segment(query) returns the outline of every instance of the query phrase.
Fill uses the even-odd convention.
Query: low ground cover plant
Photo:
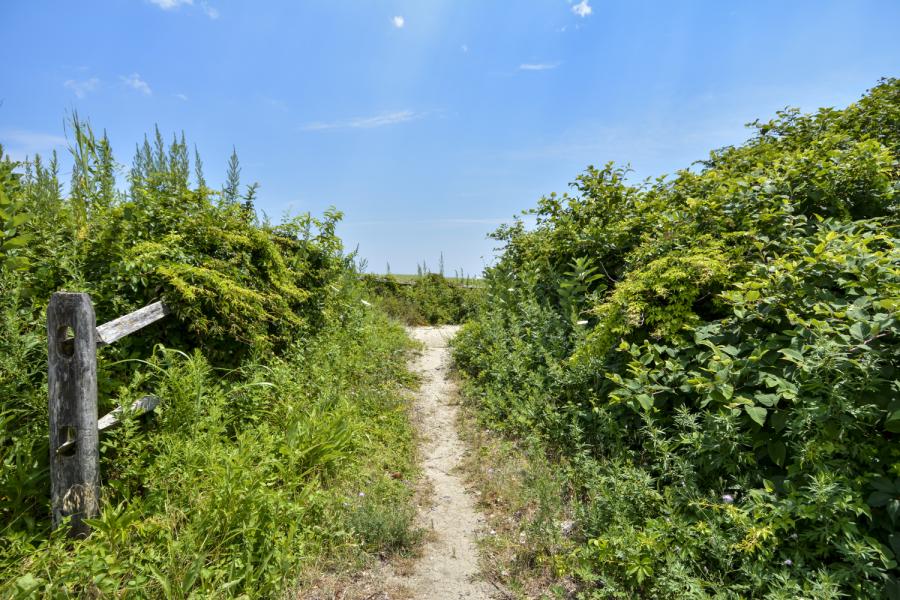
[[[239,194],[235,156],[226,190],[208,189],[198,156],[191,165],[183,136],[165,144],[159,133],[137,149],[127,192],[115,189],[116,164],[105,136],[99,140],[77,116],[70,125],[75,167],[68,195],[62,193],[56,160],[0,161],[0,518],[0,597],[278,597],[289,594],[306,570],[326,564],[359,563],[372,557],[411,550],[416,541],[409,508],[414,474],[412,435],[400,386],[410,381],[404,362],[408,342],[401,328],[364,304],[359,278],[333,230],[340,213],[330,212],[318,219],[304,214],[277,225],[258,221],[252,206],[254,186]],[[153,416],[131,419],[101,437],[102,509],[87,540],[72,541],[50,527],[48,458],[45,309],[51,293],[58,290],[90,292],[100,323],[162,298],[175,314],[99,353],[100,414],[150,392],[162,400]],[[396,511],[378,528],[359,518],[375,506],[393,506]]]
[[[666,178],[629,184],[625,168],[590,168],[573,183],[575,193],[543,198],[531,212],[538,224],[529,231],[520,221],[493,234],[504,246],[502,257],[486,274],[487,300],[456,341],[455,357],[465,377],[468,396],[486,425],[538,445],[564,468],[565,480],[557,489],[575,513],[569,550],[534,558],[577,580],[581,598],[780,598],[900,598],[900,444],[900,394],[898,320],[900,289],[900,80],[883,80],[854,105],[807,115],[788,109],[772,121],[752,123],[753,136],[743,145],[715,150],[705,162]]]

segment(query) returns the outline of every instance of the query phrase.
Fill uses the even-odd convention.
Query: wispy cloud
[[[405,25],[405,18],[399,15],[397,16],[392,17],[392,22],[393,26],[399,29],[399,28],[403,28]]]
[[[571,10],[575,14],[583,18],[589,16],[592,12],[592,8],[589,4],[589,0],[581,0],[580,2],[572,6]]]
[[[85,80],[77,80],[71,79],[67,80],[63,83],[64,87],[71,90],[77,98],[84,98],[89,93],[96,89],[100,82],[99,78],[93,77]]]
[[[204,13],[208,17],[213,20],[219,19],[220,13],[217,8],[211,6],[208,2],[202,1],[200,5]]]
[[[150,3],[155,5],[164,10],[169,11],[177,9],[182,6],[194,6],[194,0],[149,0]],[[214,20],[219,18],[220,14],[218,9],[209,4],[206,0],[200,0],[198,5],[199,7],[207,17]]]
[[[524,63],[519,66],[519,70],[530,71],[538,71],[551,70],[556,68],[560,66],[561,62],[555,62],[551,63]]]
[[[122,75],[121,79],[124,84],[145,95],[151,95],[152,91],[148,83],[144,80],[143,80],[139,74],[135,72],[126,77]]]
[[[359,117],[346,120],[327,122],[316,122],[305,125],[302,129],[306,131],[318,131],[336,129],[368,129],[398,124],[415,120],[423,117],[425,115],[409,110],[401,110],[403,111],[389,112],[367,117]]]
[[[461,46],[461,50],[463,53],[467,53],[469,52],[469,48],[467,44],[462,44]]]
[[[189,99],[187,95],[183,93],[178,93],[173,95],[180,100],[184,101],[188,101]]]
[[[153,4],[164,10],[171,10],[177,8],[182,5],[192,5],[194,0],[149,0],[151,4]]]
[[[25,130],[15,129],[0,131],[0,144],[4,145],[4,150],[15,160],[23,160],[27,157],[32,157],[36,154],[49,152],[57,148],[67,146],[67,141],[63,136]]]

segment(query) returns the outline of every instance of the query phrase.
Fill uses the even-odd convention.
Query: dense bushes
[[[199,169],[191,186],[184,139],[165,145],[160,137],[138,149],[127,195],[114,189],[115,165],[106,139],[98,140],[76,118],[72,131],[75,166],[69,196],[62,196],[55,162],[0,163],[3,239],[0,269],[0,474],[0,596],[99,597],[278,596],[291,590],[303,570],[314,564],[406,549],[414,541],[407,483],[413,471],[411,433],[398,383],[406,380],[403,331],[363,304],[360,283],[334,232],[337,212],[318,219],[305,215],[279,225],[256,222],[251,195],[231,199],[207,188]],[[45,307],[52,291],[89,291],[101,323],[162,297],[174,310],[174,315],[101,351],[99,369],[100,413],[150,392],[162,399],[154,417],[129,420],[101,438],[102,510],[89,539],[72,543],[49,528]],[[369,529],[357,516],[372,506],[394,506],[388,527]]]
[[[900,388],[898,339],[900,175],[900,80],[886,80],[849,108],[804,115],[789,109],[769,123],[755,123],[756,135],[744,145],[716,151],[698,168],[650,183],[629,185],[621,168],[588,169],[574,184],[577,194],[543,198],[536,209],[537,227],[527,232],[521,223],[494,234],[506,246],[500,262],[487,273],[489,302],[459,338],[455,357],[468,376],[468,390],[486,420],[518,436],[534,438],[567,465],[567,489],[578,517],[568,553],[552,558],[562,571],[578,577],[585,597],[900,597],[900,445]]]
[[[456,282],[436,273],[425,273],[414,278],[400,279],[391,275],[381,276],[365,275],[362,280],[379,307],[392,317],[410,325],[433,325],[462,323],[473,313],[481,297],[481,289],[472,284]]]

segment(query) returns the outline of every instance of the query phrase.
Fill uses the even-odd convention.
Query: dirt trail
[[[476,533],[484,521],[476,511],[473,499],[466,491],[462,479],[456,470],[466,448],[456,432],[457,411],[455,385],[448,377],[450,364],[448,342],[458,331],[458,326],[412,328],[408,331],[413,338],[424,343],[425,349],[412,367],[422,378],[422,385],[415,402],[415,419],[423,441],[421,450],[423,470],[433,489],[433,505],[421,509],[419,519],[421,526],[433,531],[411,576],[396,578],[397,583],[410,590],[416,599],[485,599],[491,597],[489,584],[475,580],[478,573],[478,555],[475,543]]]

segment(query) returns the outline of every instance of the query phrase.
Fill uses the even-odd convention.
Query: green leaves
[[[27,234],[8,238],[4,240],[0,246],[0,251],[4,251],[24,247],[35,237],[31,234]]]
[[[900,478],[892,480],[888,478],[884,477],[875,480],[871,483],[871,487],[875,489],[868,497],[866,503],[871,507],[877,509],[883,509],[890,520],[891,524],[896,527],[900,522]]]
[[[650,411],[653,407],[653,401],[652,397],[646,394],[637,394],[635,397],[638,402],[643,410]]]
[[[786,359],[796,364],[800,364],[803,362],[804,358],[802,353],[794,349],[790,348],[783,348],[778,350]]]
[[[888,408],[884,423],[885,430],[894,433],[900,433],[900,400],[896,400],[890,404]],[[900,387],[900,383],[895,382],[895,387]]]
[[[762,427],[765,423],[766,417],[768,413],[767,409],[762,407],[746,405],[744,409],[747,415],[756,423]]]
[[[709,594],[763,597],[884,597],[884,582],[900,575],[886,548],[897,548],[893,492],[868,487],[869,481],[895,477],[900,458],[900,383],[897,379],[900,301],[900,183],[896,166],[900,150],[900,80],[885,80],[855,106],[811,115],[785,110],[746,144],[714,151],[701,167],[642,185],[627,185],[623,168],[589,168],[572,184],[578,195],[551,195],[537,203],[535,228],[505,227],[493,237],[505,243],[502,258],[488,273],[490,303],[460,339],[459,363],[472,378],[473,398],[491,426],[550,442],[552,452],[575,464],[571,485],[583,513],[614,504],[613,493],[593,481],[595,472],[639,470],[664,497],[657,512],[624,510],[605,514],[596,527],[599,552],[585,550],[577,567],[585,587],[602,580],[605,594],[620,597],[677,597]],[[674,581],[723,581],[722,589],[667,587]],[[635,547],[660,560],[644,573]],[[645,535],[653,530],[666,540],[666,549],[657,549]],[[682,562],[666,550],[675,544],[690,561]],[[581,319],[589,309],[587,327],[571,327],[575,314]],[[708,503],[697,498],[730,499]]]
[[[9,252],[26,247],[34,235],[22,233],[18,230],[30,220],[30,215],[26,209],[25,202],[21,195],[20,177],[13,171],[19,164],[10,161],[2,156],[2,147],[0,147],[0,268],[6,268],[12,270],[24,270],[30,262],[24,257]]]
[[[767,451],[769,456],[776,465],[780,466],[784,466],[786,457],[787,449],[783,441],[779,440],[770,440],[767,444]]]
[[[864,340],[869,336],[870,328],[868,324],[864,322],[856,322],[849,328],[849,332],[853,338],[860,341]]]

